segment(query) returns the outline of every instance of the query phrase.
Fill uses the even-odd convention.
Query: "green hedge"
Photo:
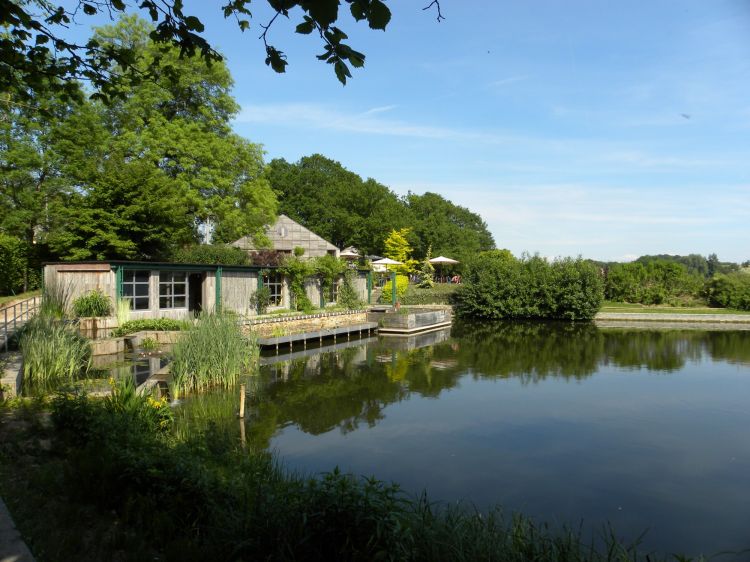
[[[718,274],[706,283],[704,291],[710,305],[745,310],[750,310],[750,274],[742,272],[725,274]]]
[[[518,260],[507,250],[480,253],[468,266],[466,275],[453,297],[457,315],[490,319],[519,318],[537,318],[579,320],[592,319],[599,309],[603,300],[603,280],[597,267],[581,259],[564,258],[550,262],[538,256],[525,256]]]
[[[176,320],[165,318],[160,318],[156,319],[146,319],[126,321],[123,325],[113,330],[112,335],[118,337],[141,331],[178,331],[186,329],[192,326],[190,322],[182,320]]]
[[[460,286],[455,284],[437,284],[430,288],[421,288],[415,285],[410,284],[401,302],[405,305],[418,305],[441,304],[450,304],[452,296]]]
[[[175,252],[172,257],[172,261],[182,263],[210,264],[233,265],[249,265],[249,258],[247,253],[239,248],[220,244],[216,245],[198,245],[180,249]]]

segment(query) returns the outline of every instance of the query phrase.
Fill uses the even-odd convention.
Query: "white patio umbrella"
[[[388,258],[383,258],[372,262],[371,261],[372,265],[382,265],[386,266],[386,271],[388,265],[403,265],[403,262],[398,261]]]
[[[359,254],[357,249],[351,246],[344,249],[340,252],[339,257],[344,258],[358,258]]]
[[[442,256],[438,256],[438,257],[430,259],[429,262],[435,264],[456,264],[461,263],[457,260]]]
[[[460,263],[459,261],[454,259],[443,256],[439,256],[428,261],[432,264],[436,264],[440,265],[440,275],[442,278],[442,265],[447,264],[451,265]]]

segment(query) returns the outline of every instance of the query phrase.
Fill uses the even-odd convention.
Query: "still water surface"
[[[409,493],[427,491],[431,499],[452,502],[464,499],[484,509],[500,503],[506,511],[521,511],[540,520],[596,528],[609,521],[620,536],[631,541],[648,528],[641,546],[663,552],[709,553],[750,548],[750,331],[676,331],[600,329],[593,325],[517,324],[459,324],[450,329],[413,338],[374,338],[341,344],[336,350],[300,350],[293,359],[264,358],[261,377],[250,402],[246,437],[254,447],[277,451],[287,467],[313,474],[340,466],[344,471],[396,481]],[[232,398],[224,402],[227,423],[234,423]],[[183,420],[197,404],[184,405]]]

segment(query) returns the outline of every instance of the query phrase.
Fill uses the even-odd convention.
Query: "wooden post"
[[[246,387],[244,384],[240,384],[240,397],[239,418],[244,420],[245,404]]]
[[[245,426],[244,419],[239,419],[240,425],[240,432],[241,446],[243,450],[246,448],[246,443]]]

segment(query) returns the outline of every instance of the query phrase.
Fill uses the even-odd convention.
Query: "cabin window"
[[[159,308],[164,309],[185,308],[187,305],[187,274],[184,272],[160,272],[159,277]]]
[[[338,301],[338,297],[339,289],[341,281],[333,281],[328,291],[329,303],[335,303]]]
[[[270,296],[269,305],[273,307],[277,307],[282,306],[283,301],[282,292],[282,275],[278,273],[272,273],[264,275],[263,282],[265,286],[269,289]]]
[[[130,310],[146,310],[150,309],[149,290],[150,271],[144,270],[123,270],[122,293],[122,298],[130,302]]]

